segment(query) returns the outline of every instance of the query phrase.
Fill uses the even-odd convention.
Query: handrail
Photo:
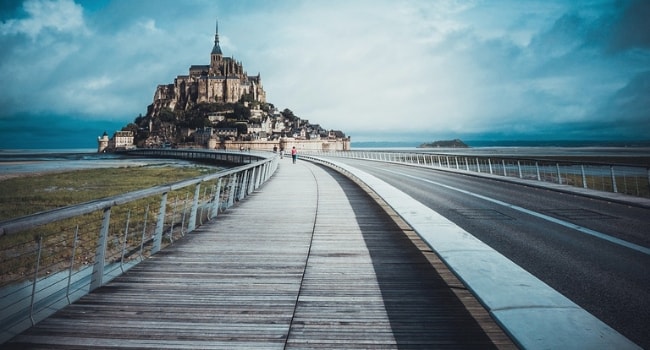
[[[350,151],[336,151],[332,152],[309,152],[308,154],[319,156],[338,157],[417,165],[438,169],[487,174],[497,176],[552,183],[571,186],[600,191],[624,194],[639,197],[650,198],[650,168],[646,166],[623,164],[608,164],[593,162],[526,158],[520,158],[505,156],[467,155],[421,152]]]
[[[104,209],[117,205],[124,204],[139,199],[172,191],[181,188],[216,179],[259,166],[259,164],[253,163],[235,168],[222,171],[212,174],[200,176],[192,179],[182,180],[175,183],[156,186],[146,189],[134,191],[127,193],[51,210],[45,212],[33,214],[0,222],[0,237],[7,234],[17,233],[38,226]],[[247,158],[252,155],[246,155]]]
[[[106,283],[146,258],[208,221],[250,194],[270,178],[278,167],[278,156],[272,153],[219,152],[204,150],[149,149],[145,151],[128,152],[129,155],[166,157],[216,162],[241,162],[241,166],[198,177],[96,200],[0,222],[0,309],[4,310],[0,317],[0,344],[61,308]]]

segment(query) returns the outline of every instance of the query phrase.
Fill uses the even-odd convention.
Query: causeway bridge
[[[541,282],[535,280],[452,224],[397,190],[360,170],[323,157],[304,157],[294,165],[290,159],[267,155],[256,159],[265,166],[254,169],[256,161],[248,156],[232,161],[247,164],[244,174],[231,172],[218,178],[212,196],[196,184],[217,180],[217,176],[154,191],[164,198],[160,208],[170,206],[172,190],[191,184],[195,197],[190,214],[166,214],[161,209],[150,242],[155,252],[135,264],[120,263],[120,272],[96,282],[90,275],[87,290],[63,307],[47,306],[52,309],[24,330],[5,330],[2,349],[45,348],[86,349],[90,348],[215,349],[482,349],[601,348],[634,349],[638,346]],[[490,281],[491,267],[504,266],[511,278],[506,281]],[[99,205],[104,213],[102,228],[110,225],[105,213],[128,200],[122,199]],[[480,273],[471,271],[469,262],[479,254],[486,267]],[[115,260],[100,256],[102,277]],[[9,235],[21,223],[3,226],[3,235]],[[161,248],[167,234],[169,244]]]

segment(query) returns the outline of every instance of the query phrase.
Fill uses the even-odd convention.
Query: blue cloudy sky
[[[192,0],[186,1],[164,0],[3,0],[0,5],[0,148],[94,147],[99,133],[113,131],[129,123],[151,103],[156,85],[172,83],[176,75],[185,74],[191,64],[208,64],[214,36],[215,18],[219,18],[221,46],[225,54],[241,61],[250,75],[260,73],[270,102],[280,109],[289,108],[297,115],[328,128],[342,130],[356,141],[429,141],[459,137],[466,140],[650,139],[650,1],[644,0],[498,0],[408,0],[238,1]]]

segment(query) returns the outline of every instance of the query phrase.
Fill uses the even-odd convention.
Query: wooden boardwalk
[[[53,315],[5,344],[3,348],[51,348],[72,349],[107,348],[196,349],[482,349],[515,347],[479,304],[434,255],[409,229],[353,182],[330,170],[302,161],[294,165],[285,158],[272,180],[243,202],[103,287]]]

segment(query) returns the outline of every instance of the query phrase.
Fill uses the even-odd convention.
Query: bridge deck
[[[354,183],[333,171],[301,161],[294,165],[286,158],[272,180],[243,202],[103,287],[53,315],[4,345],[8,348],[183,348],[187,349],[210,348],[224,349],[339,348],[405,349],[410,348],[514,348],[513,344],[478,303],[418,238]]]

